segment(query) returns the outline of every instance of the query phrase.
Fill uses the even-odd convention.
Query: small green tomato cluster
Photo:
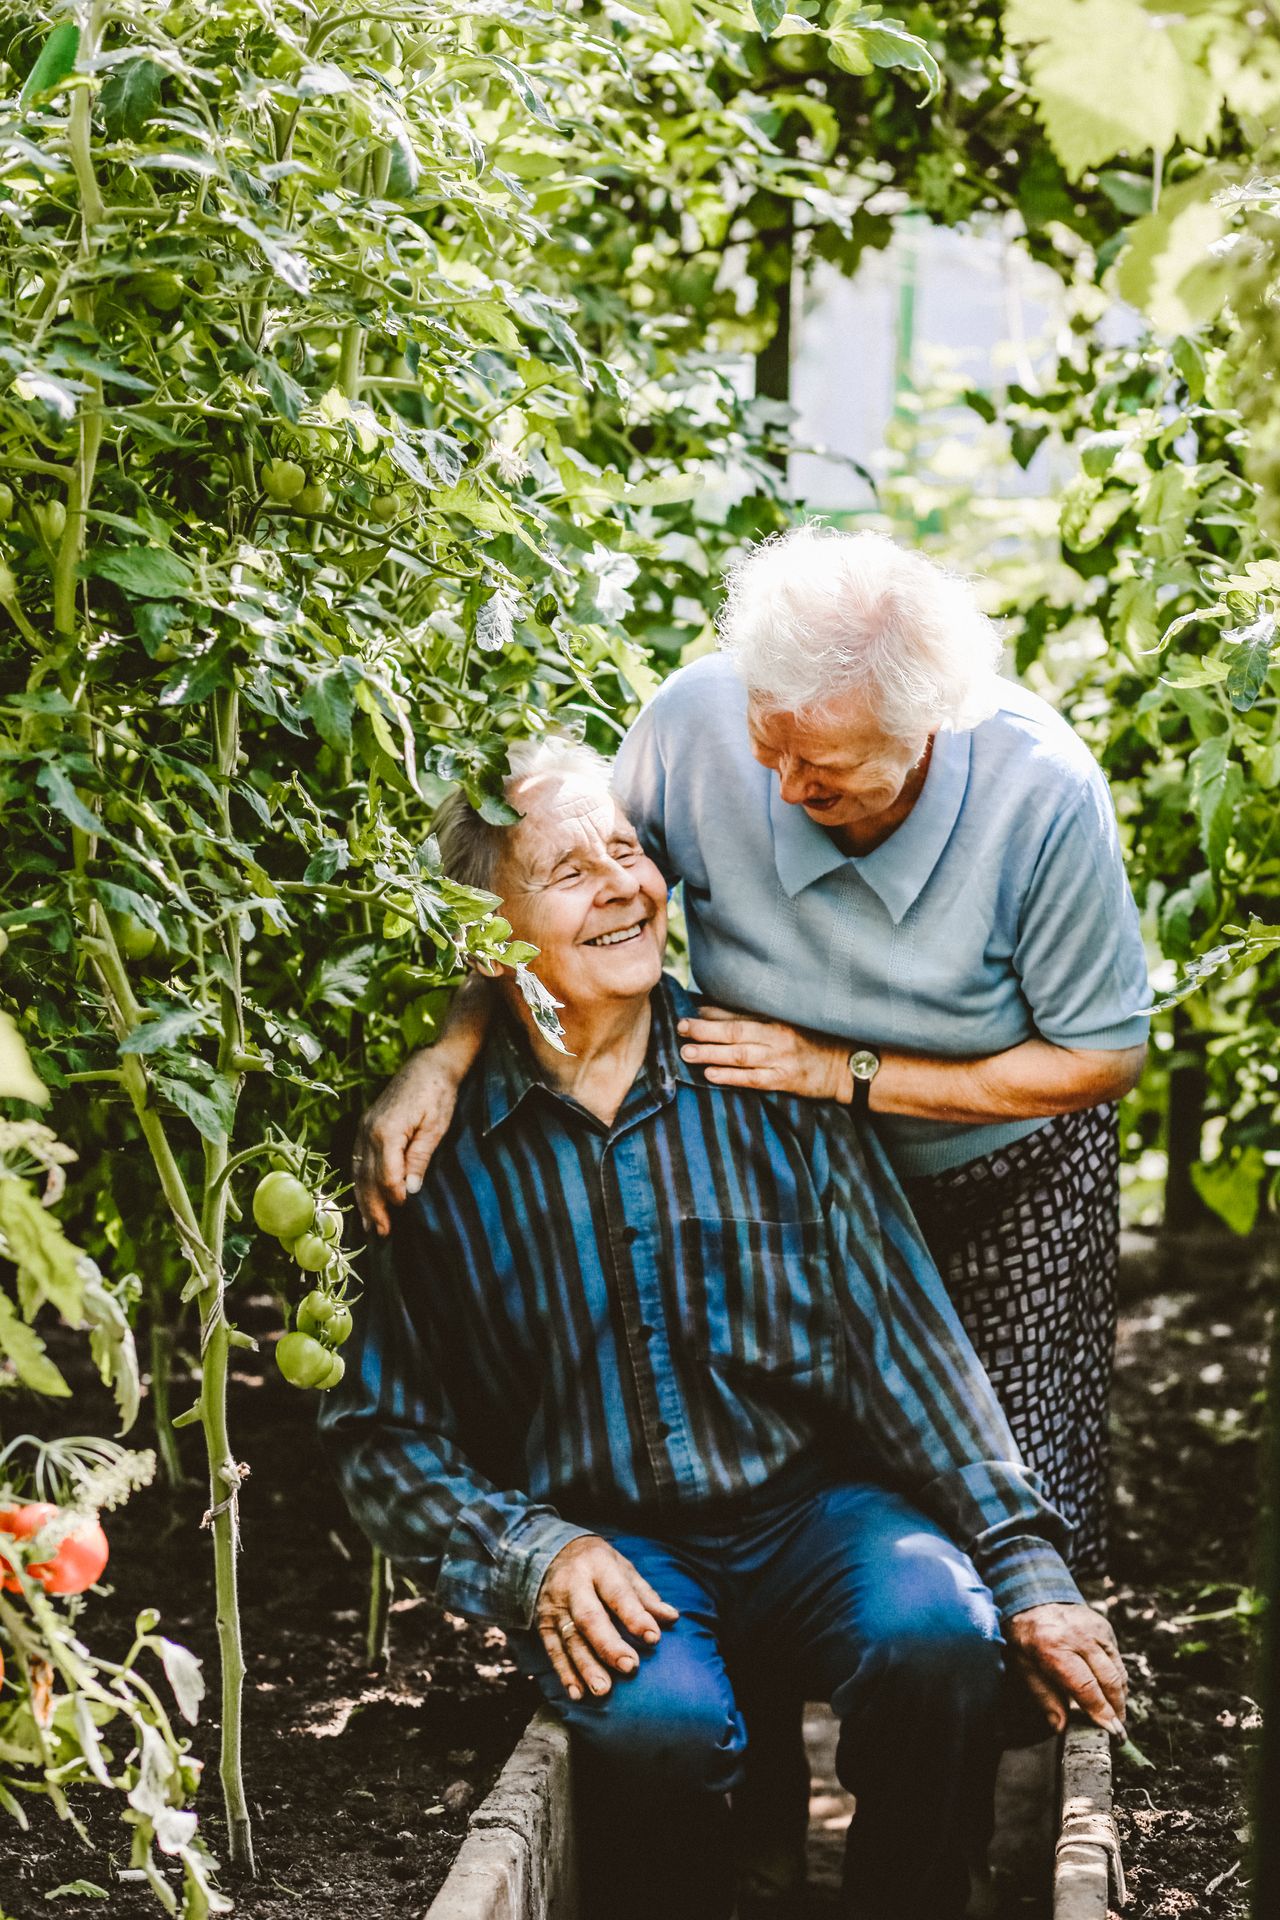
[[[263,1176],[254,1193],[253,1214],[257,1227],[279,1239],[304,1272],[317,1275],[321,1282],[306,1295],[296,1313],[296,1329],[286,1334],[276,1346],[276,1360],[282,1374],[293,1386],[326,1390],[338,1384],[346,1368],[338,1349],[352,1332],[351,1310],[327,1282],[339,1278],[342,1213],[330,1200],[318,1199],[297,1175],[281,1166]]]

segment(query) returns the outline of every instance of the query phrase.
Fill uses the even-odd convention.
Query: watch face
[[[855,1079],[871,1080],[879,1070],[880,1062],[876,1054],[868,1050],[859,1050],[850,1056],[849,1065],[851,1073]]]

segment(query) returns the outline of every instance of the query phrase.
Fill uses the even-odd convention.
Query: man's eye
[[[636,845],[626,845],[616,850],[614,857],[622,864],[631,864],[640,857],[640,848]]]

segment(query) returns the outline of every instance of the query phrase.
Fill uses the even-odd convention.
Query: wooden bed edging
[[[545,1708],[534,1715],[490,1793],[472,1815],[468,1834],[445,1882],[427,1912],[426,1920],[577,1920],[578,1902],[568,1734]]]

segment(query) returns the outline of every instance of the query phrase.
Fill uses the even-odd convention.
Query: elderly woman
[[[1105,779],[1082,743],[1046,703],[997,675],[998,640],[965,585],[879,535],[802,528],[753,550],[731,573],[719,653],[670,677],[631,729],[619,756],[616,791],[669,882],[683,881],[693,980],[707,1004],[685,1027],[686,1056],[714,1082],[841,1099],[871,1115],[1025,1456],[1075,1530],[1074,1570],[1092,1576],[1104,1566],[1107,1398],[1113,1339],[1119,1184],[1114,1102],[1135,1084],[1145,1055],[1147,982],[1143,950]],[[358,1150],[357,1192],[366,1221],[386,1231],[386,1203],[416,1189],[484,1032],[485,1008],[470,995],[440,1047],[412,1058],[366,1117]]]

